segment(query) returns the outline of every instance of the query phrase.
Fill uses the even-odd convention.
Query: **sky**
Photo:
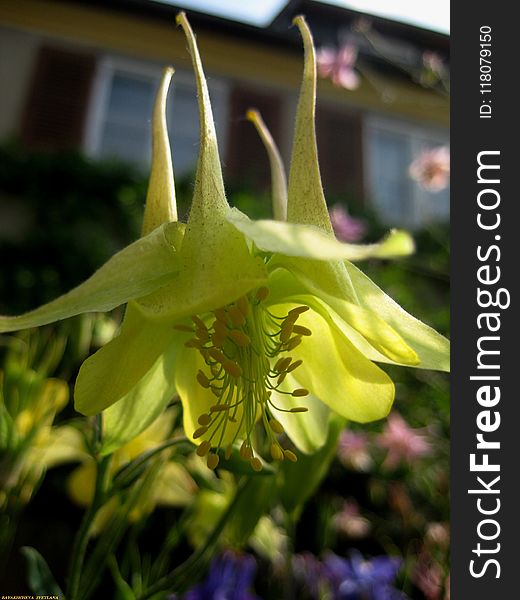
[[[325,0],[321,0],[325,3],[333,4],[419,26],[444,33],[449,33],[450,0]],[[259,26],[266,26],[286,4],[285,0],[152,0],[168,4],[172,4]]]

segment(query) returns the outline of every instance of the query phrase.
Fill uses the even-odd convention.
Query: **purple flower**
[[[401,566],[401,560],[395,557],[381,556],[365,561],[360,554],[356,553],[352,555],[351,559],[344,559],[330,552],[325,558],[323,562],[325,573],[330,585],[333,600],[403,600],[407,597],[401,592],[395,589],[392,584]]]
[[[317,66],[320,77],[331,79],[334,85],[350,90],[356,90],[360,83],[360,79],[354,68],[356,61],[358,52],[356,47],[351,44],[345,44],[337,49],[325,46],[318,50],[317,55]]]
[[[252,556],[235,554],[231,552],[227,552],[212,562],[206,580],[189,591],[183,596],[183,600],[257,600],[257,596],[250,591],[256,569],[256,562]]]
[[[337,238],[342,241],[354,243],[362,240],[366,234],[367,228],[365,221],[351,216],[348,213],[341,205],[334,205],[329,211],[329,213],[332,225]]]

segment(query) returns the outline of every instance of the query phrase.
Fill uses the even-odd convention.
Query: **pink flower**
[[[384,466],[388,468],[394,468],[402,462],[405,462],[411,465],[419,459],[432,453],[432,447],[425,434],[419,429],[412,429],[399,414],[394,412],[389,416],[384,429],[382,433],[376,437],[376,442],[378,446],[387,450],[387,455],[384,462]]]
[[[411,178],[415,180],[425,189],[432,192],[437,192],[446,188],[448,184],[450,175],[450,152],[449,148],[445,146],[422,151],[418,157],[413,161],[409,168],[409,174]]]
[[[341,510],[333,516],[333,525],[337,530],[351,538],[361,539],[367,536],[371,528],[371,524],[369,520],[360,515],[358,504],[354,501],[345,501]]]
[[[350,90],[354,90],[358,88],[360,83],[359,75],[354,70],[358,52],[356,47],[351,44],[345,44],[337,49],[325,46],[318,50],[317,55],[317,66],[320,77],[331,79],[334,85]]]
[[[367,434],[360,432],[345,430],[341,433],[338,445],[337,453],[340,460],[345,466],[353,468],[360,471],[368,471],[371,467],[373,462],[369,452],[369,440]]]
[[[442,589],[444,580],[442,569],[439,564],[427,554],[422,553],[419,558],[412,577],[415,584],[423,593],[427,600],[441,600]]]
[[[365,222],[361,219],[356,218],[349,215],[345,208],[340,205],[334,205],[329,211],[329,213],[332,225],[337,238],[342,241],[354,243],[362,240],[366,234],[367,226]]]

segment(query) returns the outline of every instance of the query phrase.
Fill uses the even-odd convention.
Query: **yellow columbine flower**
[[[83,284],[53,302],[19,317],[0,318],[0,332],[39,325],[84,312],[109,310],[123,303],[129,303],[119,335],[82,364],[75,388],[76,408],[88,416],[104,410],[104,452],[108,453],[139,434],[162,413],[176,391],[182,400],[185,431],[212,468],[218,465],[220,447],[228,456],[233,443],[241,443],[241,454],[256,469],[261,468],[255,433],[257,423],[263,424],[273,459],[296,459],[292,451],[283,449],[276,436],[284,430],[301,451],[311,452],[325,441],[329,408],[348,419],[364,422],[387,416],[394,398],[394,383],[373,361],[448,370],[448,341],[403,310],[348,261],[374,257],[386,257],[409,253],[413,244],[405,233],[394,232],[380,244],[357,246],[340,243],[334,238],[322,189],[317,158],[314,122],[316,75],[313,41],[303,17],[296,18],[305,46],[305,68],[296,122],[288,190],[276,152],[258,118],[251,114],[267,146],[273,169],[274,213],[277,220],[253,222],[226,202],[209,96],[196,42],[184,13],[177,18],[186,35],[197,79],[200,116],[201,140],[193,200],[187,225],[177,222],[172,171],[165,119],[165,104],[172,69],[165,71],[154,113],[153,161],[142,238],[117,254]]]

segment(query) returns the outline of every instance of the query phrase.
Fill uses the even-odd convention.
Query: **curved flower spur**
[[[280,436],[284,431],[299,451],[310,453],[325,443],[330,408],[344,418],[364,423],[387,416],[394,398],[394,383],[373,361],[448,371],[448,340],[404,311],[349,261],[374,257],[388,257],[409,254],[414,247],[407,233],[393,232],[379,244],[364,246],[339,243],[334,237],[323,194],[318,166],[314,122],[316,78],[315,54],[311,34],[302,16],[294,19],[303,37],[305,52],[304,74],[298,108],[288,188],[278,152],[257,112],[249,113],[267,148],[273,174],[273,203],[275,220],[254,221],[227,205],[208,91],[194,35],[183,12],[176,18],[186,35],[197,81],[201,137],[193,200],[187,224],[177,222],[172,166],[165,117],[166,97],[173,69],[165,69],[153,116],[153,159],[141,238],[114,256],[86,282],[54,301],[24,315],[0,318],[0,332],[42,325],[88,311],[106,311],[127,302],[126,313],[118,336],[83,363],[75,387],[75,408],[87,416],[103,411],[103,453],[111,452],[146,429],[167,407],[176,392],[181,398],[186,435],[199,445],[197,451],[213,469],[236,448],[255,470],[262,469],[262,455],[277,460],[296,460],[296,453],[281,446]]]

